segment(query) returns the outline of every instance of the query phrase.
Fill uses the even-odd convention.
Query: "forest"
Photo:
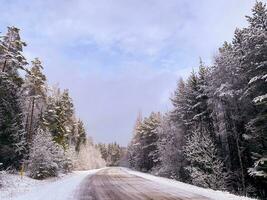
[[[23,54],[23,49],[27,44],[20,39],[19,29],[15,27],[8,27],[7,33],[0,38],[0,166],[1,170],[13,171],[19,170],[27,173],[31,178],[42,179],[49,177],[56,176],[61,172],[66,173],[74,170],[81,170],[97,168],[105,166],[105,162],[102,158],[100,152],[95,146],[91,138],[88,138],[83,121],[75,115],[75,110],[73,101],[67,89],[62,90],[57,87],[52,87],[48,86],[46,77],[43,71],[43,67],[41,62],[37,57],[29,64]]]
[[[176,89],[171,96],[172,109],[165,113],[154,112],[144,119],[140,113],[137,119],[133,132],[133,136],[127,150],[127,157],[130,167],[141,171],[148,172],[206,188],[229,191],[236,194],[266,199],[267,195],[267,9],[265,4],[257,1],[252,10],[252,15],[246,17],[248,23],[247,27],[235,30],[232,41],[226,42],[220,47],[212,65],[208,66],[200,59],[198,70],[192,72],[188,78],[178,80]]]

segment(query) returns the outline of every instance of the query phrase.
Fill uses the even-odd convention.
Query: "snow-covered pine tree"
[[[209,68],[205,66],[201,59],[200,62],[198,73],[198,79],[197,83],[198,85],[198,89],[196,99],[197,101],[195,105],[193,105],[193,109],[195,114],[193,118],[195,122],[200,129],[201,130],[203,129],[208,130],[214,137],[214,128],[213,121],[211,115],[211,110],[208,105],[209,98],[208,93],[208,88]]]
[[[32,133],[37,131],[36,130],[40,123],[40,119],[42,115],[43,110],[45,110],[47,94],[46,77],[42,72],[43,67],[39,59],[35,58],[36,59],[32,61],[32,66],[29,72],[29,73],[26,74],[25,79],[23,86],[23,91],[26,98],[25,101],[26,101],[25,105],[26,113],[26,119],[25,128],[27,132],[27,139],[29,143],[32,141]]]
[[[156,113],[152,112],[149,117],[144,118],[143,122],[140,127],[138,131],[140,131],[140,139],[141,155],[138,155],[140,164],[138,164],[138,168],[145,171],[149,171],[159,163],[159,158],[157,145],[158,137],[158,126],[159,128],[161,118],[160,113]]]
[[[143,120],[142,115],[143,114],[139,113],[135,123],[133,132],[133,136],[130,142],[130,143],[127,148],[127,156],[128,162],[130,167],[135,169],[139,169],[138,166],[139,166],[138,164],[141,159],[139,156],[141,155],[141,137],[140,130],[142,123]]]
[[[60,169],[62,165],[62,161],[64,157],[64,153],[63,148],[54,142],[52,136],[49,131],[40,129],[38,129],[33,139],[32,145],[31,146],[29,155],[28,164],[29,176],[36,179],[43,179],[49,177],[57,176]]]
[[[8,76],[10,80],[12,80],[15,84],[19,86],[23,83],[23,79],[19,76],[18,69],[26,70],[25,66],[27,65],[27,62],[24,56],[22,55],[23,47],[27,44],[21,40],[19,32],[20,31],[18,28],[14,27],[8,27],[8,31],[6,35],[4,37],[3,35],[3,40],[0,40],[0,68],[1,72]]]
[[[170,121],[171,119],[176,126],[180,125],[179,126],[179,128],[186,134],[187,130],[188,132],[188,127],[185,122],[189,120],[188,109],[189,109],[188,106],[186,96],[186,91],[187,89],[184,81],[182,80],[184,79],[179,79],[177,86],[177,88],[171,98],[171,103],[172,101],[173,108],[170,113]]]
[[[186,81],[185,100],[186,100],[185,102],[187,114],[187,119],[184,120],[185,124],[187,127],[190,130],[194,128],[196,119],[195,119],[197,114],[199,114],[198,107],[198,98],[200,87],[198,82],[198,78],[197,73],[193,71]]]
[[[187,168],[190,174],[193,184],[201,187],[210,188],[218,190],[222,190],[226,189],[226,182],[225,184],[226,173],[224,173],[224,167],[223,162],[219,159],[216,146],[213,139],[210,137],[210,133],[207,131],[194,131],[187,139],[186,145],[184,147],[184,151],[186,158],[190,163],[190,166]]]
[[[184,170],[185,162],[183,153],[182,149],[184,144],[184,132],[180,130],[178,126],[171,120],[169,115],[167,113],[162,119],[160,125],[158,129],[159,133],[159,138],[157,144],[159,152],[159,164],[157,167],[157,172],[159,175],[174,179],[180,180],[181,181],[185,181],[186,175],[185,171]]]

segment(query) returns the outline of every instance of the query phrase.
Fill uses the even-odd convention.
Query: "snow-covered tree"
[[[180,130],[178,126],[169,118],[171,117],[167,115],[163,117],[163,118],[158,129],[159,133],[159,138],[157,144],[159,152],[159,159],[160,163],[157,167],[157,173],[162,176],[175,179],[182,181],[185,181],[186,176],[186,172],[184,170],[185,162],[183,153],[182,149],[184,141],[184,132]]]
[[[26,70],[25,66],[27,65],[27,62],[24,56],[22,55],[23,47],[26,46],[26,43],[22,41],[21,40],[19,32],[20,31],[18,28],[14,27],[8,27],[8,31],[6,35],[4,37],[3,35],[3,40],[0,40],[0,66],[1,72],[8,76],[15,84],[20,85],[21,85],[23,81],[18,72],[18,69]]]
[[[158,129],[160,122],[160,113],[151,113],[149,117],[144,118],[144,119],[136,128],[136,132],[130,145],[131,146],[127,148],[130,150],[130,155],[128,155],[130,163],[130,165],[137,169],[147,171],[151,170],[154,167],[159,163],[159,158],[157,145],[158,137]]]
[[[74,124],[73,117],[74,110],[72,100],[69,96],[68,92],[66,89],[62,94],[59,89],[56,89],[52,95],[48,97],[47,107],[44,113],[42,121],[42,126],[50,131],[54,139],[57,143],[61,145],[65,148],[68,146],[69,140],[69,136],[71,133]]]
[[[139,113],[134,126],[133,132],[133,136],[127,148],[127,159],[130,167],[136,169],[138,169],[138,164],[141,158],[139,157],[141,153],[141,135],[140,130],[142,123],[143,120],[142,115],[143,114]]]
[[[26,61],[22,54],[23,47],[26,44],[20,40],[19,29],[12,27],[8,27],[8,31],[6,35],[0,38],[0,161],[4,167],[12,166],[18,168],[21,163],[23,156],[26,152],[26,148],[25,133],[23,125],[23,111],[22,104],[20,96],[20,87],[23,82],[23,80],[19,73],[18,69],[22,69],[25,70]]]
[[[49,177],[57,176],[59,171],[62,167],[62,162],[64,157],[64,153],[63,148],[54,142],[51,134],[47,131],[41,130],[43,129],[38,129],[36,134],[35,135],[31,146],[29,155],[28,164],[29,176],[36,179],[43,179]]]
[[[255,107],[255,109],[250,111],[251,116],[247,125],[248,134],[246,135],[249,142],[255,144],[250,146],[252,153],[252,159],[255,161],[254,166],[258,166],[267,159],[267,89],[267,28],[267,11],[266,4],[261,2],[257,2],[252,10],[252,16],[247,17],[249,23],[249,27],[241,31],[242,40],[236,48],[236,51],[242,56],[241,65],[241,69],[243,74],[248,80],[245,91],[244,96],[250,98],[252,103]],[[252,173],[256,176],[257,176],[257,173]],[[267,173],[267,169],[265,169],[265,173]],[[254,167],[255,171],[257,168]]]
[[[243,103],[250,108],[250,105],[244,102],[240,101],[243,88],[244,77],[237,74],[240,72],[239,56],[235,56],[233,44],[225,43],[219,50],[219,54],[215,59],[215,64],[211,70],[209,86],[209,105],[212,110],[212,115],[214,123],[214,130],[216,134],[216,139],[220,149],[220,153],[223,158],[227,171],[232,175],[231,180],[232,180],[228,187],[234,190],[245,194],[246,186],[246,182],[245,178],[246,174],[245,167],[246,169],[247,152],[244,150],[246,145],[243,138],[245,131],[245,113],[243,107]]]
[[[42,72],[43,67],[39,59],[37,58],[33,61],[32,62],[32,66],[28,74],[26,74],[26,75],[23,87],[23,91],[27,102],[25,106],[26,112],[26,123],[25,128],[27,132],[27,136],[28,142],[31,142],[32,138],[32,132],[36,131],[36,128],[39,126],[42,113],[45,108],[46,103],[47,91],[46,81],[46,77]]]
[[[190,163],[190,166],[187,168],[190,174],[193,184],[199,186],[207,188],[217,189],[222,190],[226,189],[226,184],[225,180],[226,176],[226,173],[224,173],[224,167],[223,162],[219,159],[217,149],[215,144],[208,131],[205,132],[195,131],[187,139],[186,145],[184,147],[184,151],[186,158]]]

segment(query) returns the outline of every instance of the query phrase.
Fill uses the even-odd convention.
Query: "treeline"
[[[185,80],[180,79],[171,100],[173,106],[172,110],[164,114],[153,113],[147,118],[138,117],[134,131],[134,136],[128,147],[128,159],[130,166],[138,170],[147,171],[188,183],[207,188],[224,190],[243,195],[255,196],[265,199],[267,195],[267,12],[266,5],[257,1],[252,10],[252,16],[247,16],[248,26],[242,29],[236,29],[232,42],[225,42],[215,57],[213,66],[206,66],[201,60],[198,72],[194,72]]]
[[[121,166],[122,159],[123,159],[125,155],[126,149],[115,142],[114,143],[104,144],[105,143],[100,143],[96,145],[96,148],[99,149],[100,152],[102,157],[105,161],[107,166]]]
[[[32,61],[30,67],[23,53],[23,49],[27,44],[20,39],[19,29],[15,27],[8,27],[7,34],[0,37],[0,161],[2,169],[6,169],[11,168],[15,169],[26,168],[30,176],[36,178],[44,178],[50,176],[56,176],[59,171],[68,171],[72,170],[74,166],[80,166],[83,159],[79,153],[82,152],[90,146],[95,146],[87,138],[83,122],[75,116],[75,111],[73,103],[68,90],[61,91],[59,88],[49,88],[47,84],[47,79],[43,72],[43,67],[41,62],[37,58]],[[95,156],[101,162],[95,165],[103,165],[99,151],[94,155],[88,153],[88,155]]]

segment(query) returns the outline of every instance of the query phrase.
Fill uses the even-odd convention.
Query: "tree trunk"
[[[29,125],[29,113],[31,105],[31,102],[29,102],[29,106],[28,106],[26,119],[25,126],[25,130],[27,134],[27,142],[29,142],[29,129],[28,131]]]
[[[241,172],[241,177],[243,193],[244,197],[246,194],[245,177],[244,172],[244,168],[242,158],[240,147],[239,139],[239,135],[237,130],[236,123],[237,122],[233,121],[233,128],[235,139],[236,146],[237,150],[239,163]],[[236,101],[234,102],[235,106],[235,110],[234,108],[235,113],[240,113]],[[234,119],[235,119],[235,117],[233,113],[231,113],[231,118]]]
[[[236,144],[238,152],[238,157],[241,170],[242,188],[243,186],[243,195],[246,195],[245,179],[244,175],[244,171],[242,159],[241,154],[239,142],[239,139],[237,135],[236,134],[237,139],[236,137]]]
[[[32,103],[31,114],[30,119],[29,134],[29,142],[33,141],[32,140],[32,129],[33,119],[34,109],[35,101],[35,97],[32,97]]]
[[[3,66],[2,71],[3,72],[4,72],[6,67],[7,61],[7,60],[6,58]]]

